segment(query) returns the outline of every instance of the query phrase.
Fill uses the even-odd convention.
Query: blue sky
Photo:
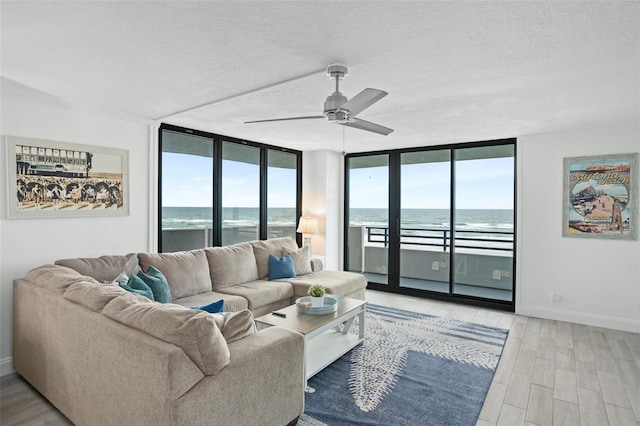
[[[458,161],[456,165],[456,207],[462,209],[513,209],[513,158],[490,159]],[[449,209],[449,173],[449,163],[440,162],[405,165],[402,166],[401,184],[401,208],[429,209]],[[351,190],[350,208],[388,208],[388,170],[386,166],[351,170],[350,179]]]
[[[513,209],[513,158],[488,159],[460,161],[456,162],[456,207],[462,209]],[[163,206],[212,207],[213,167],[211,158],[183,154],[163,153]],[[402,208],[427,208],[444,209],[449,208],[449,164],[445,162],[406,165],[402,166],[402,189],[401,198]],[[259,195],[259,169],[258,165],[224,160],[223,165],[223,207],[258,207]],[[350,208],[388,208],[388,167],[352,169],[350,177],[351,189]],[[296,182],[294,170],[269,167],[269,184],[268,207],[295,207],[295,188]]]
[[[213,175],[213,165],[210,157],[170,153],[163,153],[163,172],[162,193],[164,206],[181,207],[212,207]],[[252,164],[223,160],[223,195],[223,207],[259,207],[259,166]],[[268,184],[269,190],[267,203],[269,207],[296,207],[296,178],[294,169],[288,169],[268,167]]]

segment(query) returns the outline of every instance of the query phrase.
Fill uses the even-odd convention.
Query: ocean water
[[[456,229],[461,230],[471,230],[495,232],[513,232],[513,210],[507,209],[458,209],[456,213]],[[162,228],[201,228],[212,227],[212,207],[162,207]],[[403,209],[401,213],[401,224],[402,228],[449,229],[449,209]],[[259,208],[254,208],[234,207],[236,208],[223,208],[223,227],[244,226],[257,226],[259,219]],[[388,226],[387,209],[351,209],[350,222],[351,226]],[[277,225],[295,226],[297,220],[294,208],[269,208],[268,213],[268,223]]]
[[[513,220],[514,212],[510,209],[457,209],[456,214],[456,229],[461,230],[470,230],[500,232],[513,232]],[[450,211],[446,209],[401,209],[401,228],[450,229]],[[351,209],[350,224],[354,226],[363,226],[367,225],[388,226],[387,210],[383,209]]]
[[[212,227],[212,219],[213,209],[210,207],[162,207],[162,226],[166,229],[199,228],[208,228]],[[256,226],[259,222],[259,208],[230,207],[232,208],[223,208],[223,227],[244,226]],[[291,226],[295,226],[297,218],[295,208],[270,208],[268,211],[268,222],[272,224]]]

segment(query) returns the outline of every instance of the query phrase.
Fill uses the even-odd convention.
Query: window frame
[[[268,235],[267,219],[268,171],[268,150],[283,152],[296,155],[296,226],[302,211],[302,151],[292,149],[279,146],[241,139],[194,129],[186,128],[162,122],[158,129],[158,153],[157,168],[158,172],[157,179],[158,188],[157,193],[157,249],[158,253],[163,253],[162,240],[163,227],[162,222],[162,188],[163,166],[162,162],[163,146],[163,132],[166,131],[179,133],[211,139],[213,147],[213,188],[211,196],[213,205],[212,212],[212,236],[210,246],[222,246],[222,147],[224,142],[256,147],[260,150],[259,216],[259,240],[266,240]],[[300,247],[302,240],[302,236],[296,232],[296,241]]]
[[[343,246],[343,265],[349,265],[349,197],[349,159],[360,157],[380,155],[388,155],[389,173],[389,203],[388,207],[389,221],[389,249],[387,285],[368,282],[367,288],[382,291],[473,305],[514,312],[517,288],[516,284],[517,224],[517,138],[505,138],[501,139],[459,143],[366,152],[349,153],[345,156],[344,167],[344,189]],[[514,149],[513,194],[513,224],[514,228],[513,241],[513,258],[512,269],[513,273],[512,292],[512,299],[508,301],[496,300],[458,294],[452,292],[454,276],[454,266],[450,267],[449,293],[440,293],[399,286],[400,266],[400,216],[401,202],[400,198],[401,188],[401,154],[424,151],[450,150],[450,194],[449,223],[454,223],[455,207],[455,152],[460,149],[496,146],[501,145],[513,145]],[[453,265],[456,250],[452,246],[450,257]],[[397,253],[390,252],[397,249]]]

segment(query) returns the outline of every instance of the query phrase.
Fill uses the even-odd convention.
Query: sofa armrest
[[[171,403],[201,381],[205,376],[180,348],[107,318],[98,313],[65,299],[54,292],[25,279],[14,280],[14,312],[13,365],[16,370],[75,424],[130,425],[161,425],[170,423],[172,407]]]
[[[230,356],[230,363],[214,376],[207,376],[176,402],[174,424],[198,424],[207,418],[206,412],[210,410],[215,411],[215,424],[278,424],[282,425],[287,424],[302,414],[304,406],[304,337],[299,333],[280,327],[270,327],[229,344]]]
[[[313,272],[317,272],[323,270],[324,268],[323,260],[317,257],[313,257],[310,259],[311,263],[311,268]]]

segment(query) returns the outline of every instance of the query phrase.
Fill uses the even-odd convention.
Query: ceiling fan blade
[[[351,121],[342,123],[337,123],[342,125],[359,129],[376,133],[383,135],[387,135],[394,131],[390,128],[389,128],[370,122],[360,119],[355,118]]]
[[[359,113],[372,105],[387,95],[389,94],[385,91],[369,88],[367,88],[362,91],[353,97],[343,105],[339,108],[341,109],[348,110],[351,117],[355,116]]]
[[[259,120],[245,121],[244,124],[257,123],[268,122],[285,121],[298,120],[313,119],[317,119],[324,118],[324,116],[322,115],[318,115],[316,116],[307,116],[295,117],[283,118],[271,119]]]

